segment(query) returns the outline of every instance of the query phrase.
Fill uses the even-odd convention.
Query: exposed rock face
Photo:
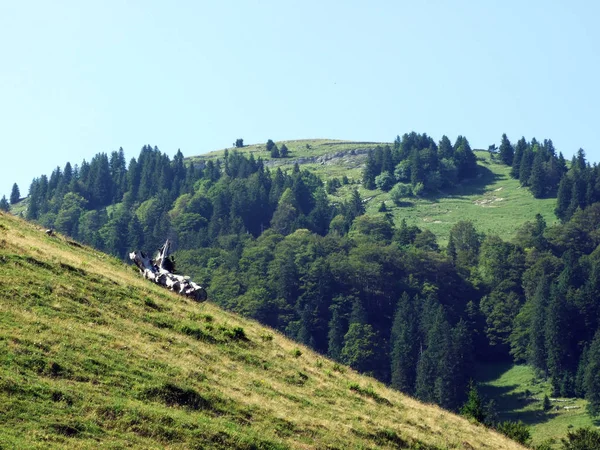
[[[272,159],[265,162],[265,166],[274,167],[281,165],[306,164],[330,164],[349,163],[354,162],[359,163],[365,158],[369,151],[374,149],[369,147],[370,148],[359,148],[343,151],[336,152],[318,156],[301,157],[293,160],[285,159]]]

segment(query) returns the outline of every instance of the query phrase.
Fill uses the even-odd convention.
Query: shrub
[[[235,327],[232,329],[227,329],[223,331],[224,336],[232,340],[239,341],[247,341],[249,340],[245,334],[245,330],[241,327]]]
[[[400,205],[404,199],[411,196],[412,192],[411,186],[408,184],[402,183],[398,183],[390,190],[390,197],[395,204]]]
[[[262,341],[266,342],[270,342],[273,341],[273,335],[269,333],[265,333],[260,336]]]
[[[425,187],[423,183],[419,182],[414,186],[412,188],[412,192],[414,196],[420,196],[424,194],[425,192]]]
[[[375,177],[375,183],[377,187],[378,188],[386,192],[390,190],[394,185],[394,181],[395,181],[392,175],[388,172],[383,172],[383,173]]]
[[[563,450],[589,450],[600,449],[600,431],[593,430],[589,428],[581,428],[573,432],[569,432],[566,438],[562,439]]]
[[[514,440],[524,445],[527,445],[531,438],[529,427],[520,421],[516,422],[510,421],[506,421],[498,424],[497,427],[497,431]]]
[[[296,357],[294,358],[299,358],[302,354],[301,350],[298,348],[294,348],[294,350],[292,352],[292,356]]]

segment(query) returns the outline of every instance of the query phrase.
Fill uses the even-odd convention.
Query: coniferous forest
[[[144,146],[138,157],[126,162],[123,150],[98,154],[89,162],[65,166],[31,181],[26,217],[123,259],[131,249],[155,250],[169,237],[175,246],[177,268],[208,287],[210,299],[225,308],[256,319],[334,359],[374,376],[415,397],[456,411],[465,402],[476,363],[488,361],[526,362],[551,381],[555,395],[587,397],[591,414],[600,415],[600,167],[587,162],[582,149],[568,163],[549,140],[521,139],[513,145],[504,134],[499,148],[489,148],[496,159],[511,167],[511,174],[536,197],[557,197],[555,212],[561,223],[548,227],[540,215],[520,227],[510,242],[491,234],[482,234],[468,220],[454,224],[446,248],[440,248],[433,233],[402,222],[395,225],[389,214],[365,215],[364,203],[356,189],[346,201],[333,203],[327,194],[336,187],[297,165],[290,171],[267,167],[265,162],[232,149],[216,162],[188,163],[179,150],[172,159],[155,147]],[[424,196],[477,177],[478,163],[466,137],[459,136],[454,144],[445,136],[437,143],[425,134],[410,133],[368,153],[361,182],[366,187]]]

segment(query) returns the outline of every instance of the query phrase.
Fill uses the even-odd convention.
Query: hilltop
[[[271,158],[265,143],[213,151],[203,155],[186,158],[194,164],[224,157],[225,151],[231,152],[235,151],[266,160],[266,166],[289,171],[295,164],[314,173],[325,183],[329,180],[346,176],[351,183],[342,186],[331,196],[332,201],[340,202],[350,197],[352,191],[356,188],[364,200],[368,214],[376,215],[383,201],[393,217],[397,227],[404,218],[408,224],[432,231],[441,245],[446,245],[451,227],[461,220],[471,220],[479,232],[495,234],[506,240],[512,240],[516,229],[526,221],[532,221],[538,213],[550,225],[557,222],[554,212],[556,198],[536,199],[529,191],[521,186],[519,180],[510,177],[510,167],[502,163],[497,156],[493,159],[488,151],[475,150],[479,171],[477,178],[465,181],[455,188],[443,191],[433,196],[413,197],[399,207],[392,202],[389,192],[365,189],[362,184],[362,174],[368,152],[380,146],[392,145],[385,142],[362,142],[321,139],[275,141],[278,147],[285,145],[290,151],[287,158]]]
[[[209,303],[198,304],[141,279],[133,268],[112,257],[61,236],[47,237],[39,227],[5,214],[0,214],[0,350],[3,355],[0,365],[0,441],[5,448],[197,448],[281,449],[286,448],[462,448],[517,449],[522,447],[496,433],[439,408],[419,402],[311,351],[254,322],[224,311]]]

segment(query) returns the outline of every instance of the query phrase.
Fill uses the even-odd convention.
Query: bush
[[[425,192],[425,187],[423,183],[419,182],[414,186],[412,188],[412,192],[414,196],[420,196],[424,194]]]
[[[589,428],[581,428],[573,432],[569,432],[566,438],[562,439],[563,450],[600,450],[600,431],[593,430]]]
[[[395,181],[391,174],[388,172],[383,172],[383,173],[375,177],[375,183],[377,187],[378,188],[385,192],[389,191],[394,185],[394,181]]]
[[[528,427],[521,421],[515,422],[510,421],[506,421],[498,424],[497,431],[514,440],[524,445],[527,445],[531,438],[530,432]]]
[[[410,162],[409,160],[404,160],[399,163],[395,168],[394,175],[397,181],[402,182],[406,182],[410,181],[411,177]]]
[[[400,205],[404,199],[411,196],[412,192],[411,185],[403,183],[398,183],[390,190],[390,196],[392,200],[395,204]]]

